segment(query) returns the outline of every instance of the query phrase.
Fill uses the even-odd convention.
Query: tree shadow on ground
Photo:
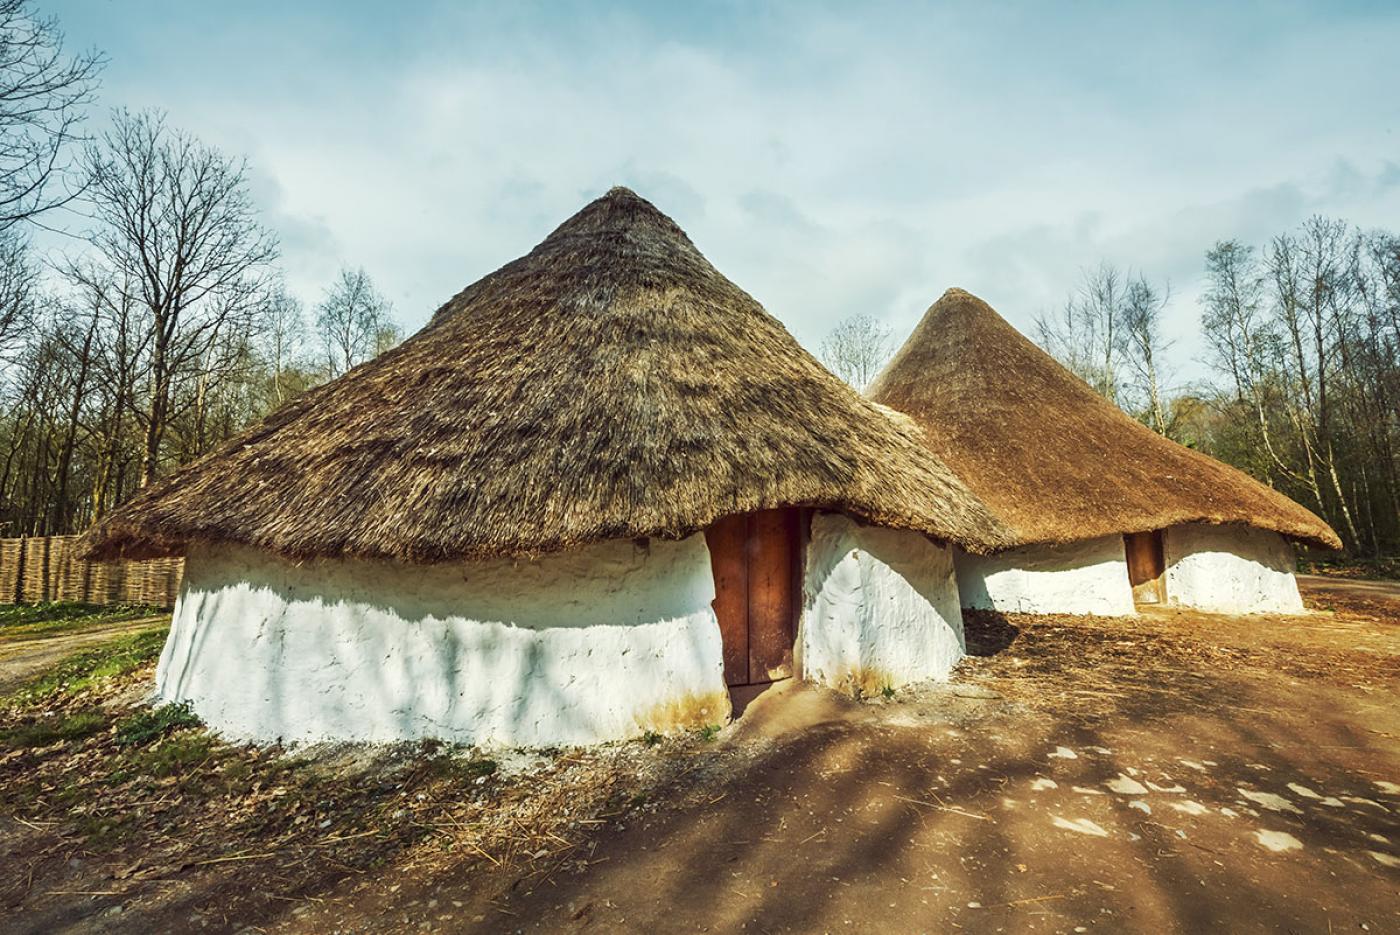
[[[996,611],[968,609],[964,608],[962,612],[967,655],[975,657],[988,657],[993,656],[1009,648],[1015,641],[1020,632],[1019,628],[1011,622],[1005,614]]]
[[[461,931],[692,931],[696,929],[794,932],[844,928],[896,931],[963,927],[1184,931],[1322,931],[1370,924],[1375,931],[1400,916],[1392,874],[1369,854],[1397,840],[1397,802],[1373,790],[1400,769],[1396,715],[1352,687],[1358,676],[1330,677],[1328,665],[1294,671],[1271,657],[1211,645],[1171,621],[1056,620],[969,614],[969,669],[960,677],[994,688],[992,698],[849,706],[788,735],[746,744],[678,745],[653,754],[664,768],[623,780],[603,811],[563,831],[568,840],[538,860],[526,853],[503,865],[463,850],[427,863],[420,859],[436,829],[410,829],[372,866],[340,866],[314,856],[278,862],[267,893],[252,893],[234,863],[192,872],[182,892],[145,911],[113,917],[26,915],[18,931],[178,929],[222,906],[228,921],[213,916],[210,930],[260,929],[378,931],[416,928],[422,921]],[[1292,836],[1299,850],[1271,852],[1256,839],[1261,830]],[[1289,807],[1273,811],[1241,795],[1243,790],[1284,798]],[[1145,791],[1116,795],[1108,784],[1129,781]],[[98,898],[90,912],[116,904]]]
[[[692,930],[699,924],[725,930],[808,931],[832,928],[850,920],[868,930],[959,924],[1015,927],[1019,911],[1045,902],[1066,924],[1104,922],[1121,931],[1252,931],[1325,930],[1328,924],[1394,918],[1396,896],[1367,854],[1367,834],[1394,834],[1393,817],[1364,806],[1247,815],[1237,790],[1247,787],[1290,796],[1287,781],[1356,792],[1355,768],[1313,754],[1320,748],[1354,748],[1362,738],[1353,727],[1327,718],[1301,726],[1258,716],[1253,694],[1207,676],[1182,687],[1180,704],[1164,705],[1158,691],[1128,693],[1109,714],[1036,719],[1031,725],[1040,739],[1001,748],[971,738],[929,740],[924,731],[820,726],[782,743],[714,788],[721,801],[604,835],[596,853],[603,862],[578,876],[526,882],[501,892],[500,914],[482,921],[483,929],[513,928],[520,919],[535,919],[545,930],[592,916],[600,926],[652,931]],[[1095,792],[1059,794],[1052,804],[1034,805],[1028,789],[1049,774],[1045,751],[1054,745],[1079,751],[1069,783]],[[1186,782],[1187,793],[1144,794],[1156,805],[1150,816],[1128,804],[1134,797],[1105,794],[1105,785],[1132,773],[1167,789]],[[1251,837],[1259,828],[1287,833],[1305,842],[1306,854],[1289,859],[1263,849]],[[1200,778],[1168,755],[1180,747],[1185,758],[1205,748],[1218,767]],[[1215,828],[1172,807],[1236,808],[1242,820],[1219,817]],[[1094,822],[1107,836],[1061,829],[1053,820]],[[450,890],[453,882],[444,876],[424,888]],[[1130,733],[1146,734],[1141,746],[1123,746]],[[1210,710],[1209,724],[1191,709]]]

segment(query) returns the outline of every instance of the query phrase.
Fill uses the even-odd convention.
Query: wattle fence
[[[183,558],[101,563],[78,560],[76,535],[0,539],[0,604],[70,601],[96,604],[135,603],[173,607],[183,572]]]

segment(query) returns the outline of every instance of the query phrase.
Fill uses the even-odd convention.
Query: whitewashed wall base
[[[696,727],[725,721],[729,714],[711,568],[703,534],[678,542],[609,542],[528,562],[494,561],[447,566],[411,566],[355,561],[317,561],[296,565],[259,551],[236,547],[198,548],[190,553],[171,631],[156,674],[160,699],[189,702],[210,727],[236,739],[300,741],[331,740],[386,741],[427,737],[490,745],[538,746],[589,743],[633,736],[645,730]]]
[[[1028,546],[981,557],[958,550],[954,553],[961,606],[1010,613],[1121,616],[1135,613],[1122,536],[1116,535],[1057,545]]]
[[[1275,532],[1237,524],[1222,525],[1191,524],[1168,528],[1164,540],[1168,604],[1219,613],[1301,613],[1304,609],[1295,578],[1295,555],[1291,544]]]
[[[797,647],[800,668],[806,679],[841,689],[857,688],[868,693],[926,679],[945,679],[965,651],[962,622],[950,552],[917,533],[862,526],[840,514],[816,514],[813,519],[804,577],[803,608]]]

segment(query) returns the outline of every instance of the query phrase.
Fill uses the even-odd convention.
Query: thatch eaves
[[[424,563],[553,552],[608,538],[685,537],[725,515],[788,505],[841,510],[867,522],[913,530],[981,552],[1007,543],[1009,535],[978,500],[903,426],[827,372],[757,302],[713,268],[675,223],[629,189],[614,189],[567,220],[530,253],[471,285],[443,306],[425,327],[398,347],[291,402],[215,452],[152,486],[90,530],[84,541],[91,556],[103,558],[180,554],[195,542],[235,542],[295,558],[345,556]]]

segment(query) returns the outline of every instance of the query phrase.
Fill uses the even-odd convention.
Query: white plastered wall
[[[1120,616],[1135,613],[1122,536],[1116,535],[1063,544],[1029,546],[985,556],[956,551],[955,560],[961,606],[1009,613]]]
[[[1217,525],[1189,524],[1167,528],[1164,538],[1167,601],[1171,605],[1221,613],[1302,613],[1304,608],[1295,579],[1295,556],[1292,546],[1278,533],[1238,524]]]
[[[703,534],[678,542],[612,541],[530,562],[493,561],[429,567],[333,559],[297,564],[239,546],[192,550],[157,676],[157,691],[162,701],[189,701],[208,725],[236,739],[389,741],[429,736],[479,744],[534,746],[587,743],[634,736],[644,730],[721,723],[729,714],[711,568]]]
[[[945,679],[955,663],[963,656],[965,643],[950,549],[936,545],[918,533],[859,525],[844,515],[819,513],[814,515],[804,571],[803,607],[796,652],[804,679],[843,689],[858,687],[867,693],[927,679]]]

